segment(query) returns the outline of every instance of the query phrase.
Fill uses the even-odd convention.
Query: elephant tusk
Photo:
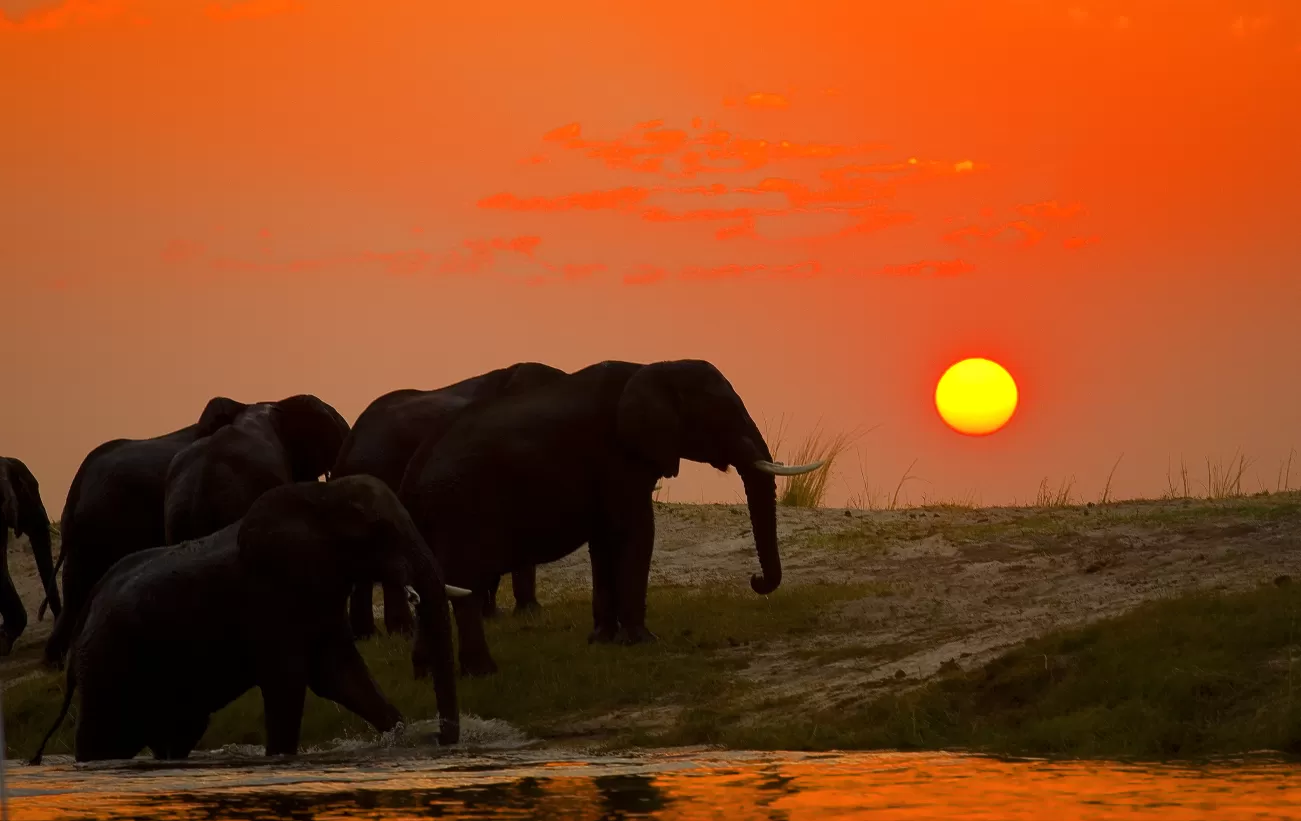
[[[778,463],[765,460],[757,460],[752,464],[757,470],[776,476],[793,476],[811,472],[823,466],[826,460],[822,460],[806,465],[788,466]]]
[[[445,588],[448,595],[452,597],[464,597],[472,595],[472,591],[471,590],[455,586],[449,584],[445,584]]]
[[[407,585],[403,587],[408,601],[412,606],[417,606],[420,604],[421,598],[412,586]]]

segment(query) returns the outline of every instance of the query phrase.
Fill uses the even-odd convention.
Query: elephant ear
[[[678,475],[680,468],[682,421],[676,390],[665,373],[654,365],[641,367],[627,382],[618,401],[616,412],[616,428],[619,439],[627,447],[653,465],[662,477],[670,478]]]
[[[218,396],[209,400],[201,414],[196,426],[197,437],[206,437],[211,435],[221,428],[231,424],[248,406],[244,403],[222,396]]]
[[[331,406],[313,395],[305,394],[290,397],[275,403],[278,433],[289,454],[294,481],[313,481],[333,468],[350,427],[344,418]]]

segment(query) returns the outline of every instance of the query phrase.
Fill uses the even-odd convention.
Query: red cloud
[[[1001,238],[1020,236],[1016,246],[1026,248],[1036,244],[1044,237],[1044,232],[1024,220],[1016,220],[986,229],[973,225],[954,230],[943,236],[944,241],[954,244],[963,244],[969,241],[995,241]]]
[[[1099,237],[1095,235],[1088,236],[1074,236],[1068,237],[1063,240],[1063,247],[1069,250],[1076,250],[1099,242]]]
[[[781,94],[761,92],[753,92],[740,97],[729,97],[724,100],[724,105],[731,107],[741,106],[758,109],[786,109],[790,104],[788,98]]]
[[[186,240],[174,240],[166,245],[160,253],[162,260],[168,263],[177,264],[188,262],[202,256],[205,250],[203,243]]]
[[[640,285],[649,284],[660,281],[666,278],[667,274],[662,268],[651,266],[639,266],[633,271],[625,274],[622,281],[626,285]]]
[[[934,277],[949,277],[969,273],[975,269],[973,265],[961,259],[950,260],[924,260],[911,263],[887,265],[876,272],[883,275],[915,277],[928,274]]]
[[[1064,219],[1083,214],[1085,210],[1082,204],[1076,202],[1061,204],[1054,200],[1016,206],[1016,211],[1027,217],[1034,218],[1044,218],[1048,219],[1057,218]]]

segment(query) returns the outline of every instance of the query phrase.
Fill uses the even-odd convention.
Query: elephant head
[[[416,611],[417,632],[412,645],[412,669],[417,677],[431,671],[441,723],[439,743],[454,744],[459,740],[459,721],[448,596],[470,596],[471,591],[444,584],[436,560],[397,496],[381,481],[367,475],[355,475],[323,483],[313,481],[280,486],[262,494],[244,517],[237,536],[242,564],[282,594],[291,609],[301,612],[306,623],[326,623],[341,618],[350,591],[355,584],[379,582],[388,589],[405,590]]]
[[[561,377],[567,375],[565,371],[538,362],[520,362],[497,371],[494,378],[486,381],[475,393],[475,399],[521,394],[550,383]]]
[[[211,435],[221,428],[232,423],[242,412],[248,408],[247,404],[222,396],[217,396],[209,400],[202,412],[198,421],[195,426],[195,438],[203,438]]]
[[[784,466],[773,462],[769,448],[738,394],[719,370],[705,360],[677,360],[646,364],[627,381],[618,401],[615,421],[619,439],[629,451],[651,466],[659,477],[672,478],[679,473],[681,459],[705,463],[721,471],[734,466],[743,480],[761,574],[751,576],[751,587],[756,593],[769,594],[781,584],[782,571],[776,536],[776,476],[806,473],[821,467],[823,462],[800,466]]]
[[[271,404],[277,430],[289,453],[292,474],[294,482],[313,481],[331,470],[350,428],[345,419],[330,405],[310,394],[294,395]]]

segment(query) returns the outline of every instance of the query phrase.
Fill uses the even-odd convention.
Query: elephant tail
[[[35,766],[41,763],[45,747],[54,734],[62,724],[70,708],[76,686],[75,661],[69,660],[64,699],[59,715],[43,739],[34,755],[29,761],[29,765]]]

